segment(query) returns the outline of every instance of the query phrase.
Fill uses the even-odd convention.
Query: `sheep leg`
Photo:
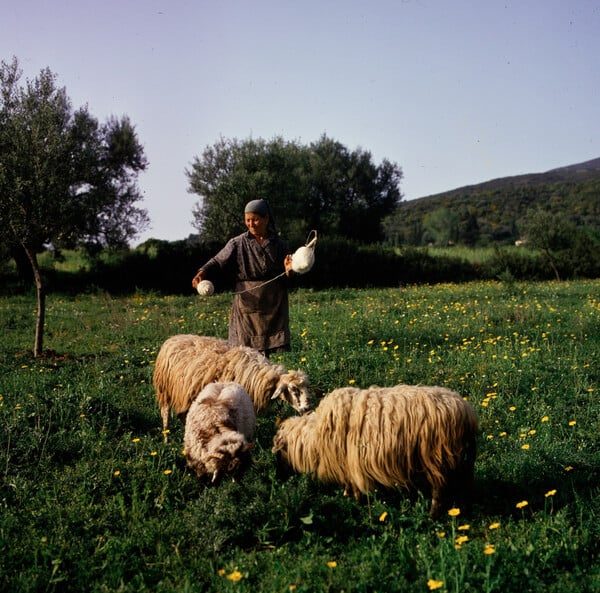
[[[162,405],[160,412],[161,412],[163,431],[164,443],[168,443],[168,426],[170,409],[168,405]]]
[[[432,500],[429,513],[431,517],[438,517],[445,505],[444,498],[443,488],[433,486],[432,491]]]

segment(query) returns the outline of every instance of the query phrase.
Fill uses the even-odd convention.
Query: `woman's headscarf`
[[[277,235],[277,232],[275,222],[272,211],[267,201],[263,199],[256,199],[247,203],[244,210],[245,214],[249,213],[253,213],[262,216],[269,216],[268,230]]]

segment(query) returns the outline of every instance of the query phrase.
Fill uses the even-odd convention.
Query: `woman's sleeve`
[[[209,277],[213,274],[217,273],[221,273],[235,260],[236,252],[236,244],[234,239],[230,239],[227,243],[218,253],[204,264],[200,269],[206,272],[207,277]]]

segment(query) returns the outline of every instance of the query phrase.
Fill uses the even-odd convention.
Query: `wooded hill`
[[[585,228],[594,234],[600,234],[600,158],[543,172],[500,178],[401,203],[396,213],[385,222],[386,234],[391,243],[417,245],[426,244],[431,241],[431,225],[444,219],[455,227],[448,235],[452,242],[470,245],[511,244],[520,238],[519,226],[529,212],[540,209],[563,216],[580,228]]]

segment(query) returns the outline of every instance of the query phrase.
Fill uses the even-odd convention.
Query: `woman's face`
[[[263,238],[266,237],[269,218],[268,216],[262,216],[255,213],[245,213],[245,224],[251,234],[255,236]]]

